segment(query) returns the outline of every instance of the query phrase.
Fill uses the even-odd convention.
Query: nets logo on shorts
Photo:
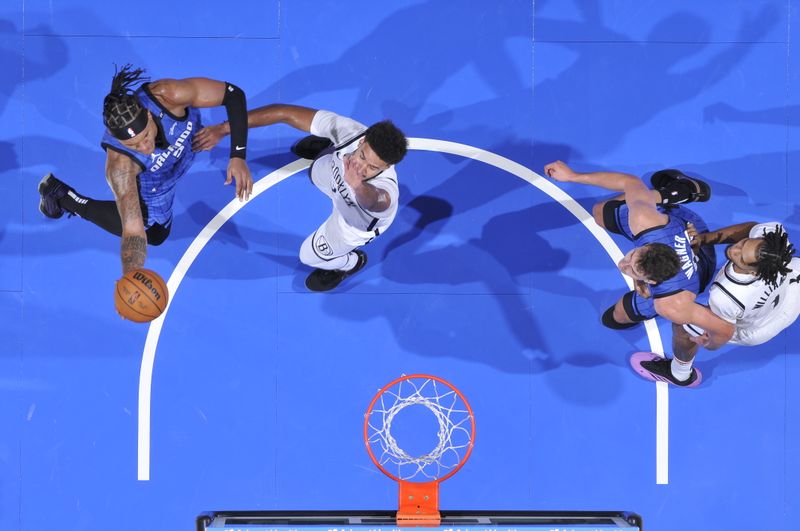
[[[316,239],[314,244],[317,251],[320,256],[333,256],[333,251],[330,245],[327,241],[324,236],[318,236]]]

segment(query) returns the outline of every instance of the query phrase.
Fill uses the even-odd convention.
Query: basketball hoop
[[[370,458],[383,473],[399,483],[399,506],[397,514],[397,524],[402,527],[420,526],[437,527],[441,521],[438,501],[439,483],[451,477],[464,465],[472,451],[475,432],[475,422],[471,407],[461,392],[443,379],[435,376],[415,374],[398,378],[380,389],[369,405],[365,414],[364,429],[365,442]],[[430,450],[419,455],[413,455],[400,447],[397,436],[391,430],[398,425],[398,416],[413,406],[427,408],[438,424],[437,441]],[[418,435],[420,430],[411,430],[411,434]]]

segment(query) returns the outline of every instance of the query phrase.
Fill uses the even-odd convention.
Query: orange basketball
[[[116,311],[124,318],[136,322],[149,322],[161,315],[167,305],[169,294],[165,283],[161,276],[152,270],[144,269],[138,269],[127,272],[116,282],[115,291],[115,303]]]

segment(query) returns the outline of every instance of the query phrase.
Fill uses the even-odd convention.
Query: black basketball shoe
[[[316,269],[308,276],[305,282],[306,286],[310,291],[321,292],[328,291],[336,287],[346,278],[353,275],[363,268],[367,262],[367,256],[365,252],[356,249],[355,253],[358,255],[358,260],[354,268],[349,271]]]
[[[673,169],[666,169],[655,172],[651,177],[651,182],[653,189],[661,192],[662,204],[669,205],[683,204],[694,202],[707,202],[711,197],[711,187],[704,181],[686,176],[683,172]]]
[[[332,146],[334,144],[327,138],[313,135],[309,135],[297,141],[290,149],[292,153],[301,158],[305,159],[314,160],[325,149]]]
[[[655,354],[647,352],[637,352],[630,359],[631,366],[642,376],[647,379],[653,381],[663,381],[676,386],[690,388],[698,386],[702,380],[702,374],[694,367],[692,368],[690,376],[686,381],[677,380],[672,373],[671,368],[671,358],[663,358]]]
[[[71,188],[67,185],[55,177],[52,173],[48,173],[40,182],[38,186],[38,190],[40,197],[39,209],[42,214],[49,218],[56,219],[62,217],[65,211],[59,204],[58,201],[67,195]]]

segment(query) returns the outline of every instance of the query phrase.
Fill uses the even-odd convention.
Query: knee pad
[[[625,201],[621,200],[609,200],[604,203],[602,211],[603,224],[606,230],[613,233],[622,235],[624,233],[617,223],[616,214],[617,211],[621,205],[625,204]]]
[[[603,313],[602,318],[602,324],[607,327],[611,329],[618,330],[624,330],[632,328],[640,324],[636,322],[632,323],[620,323],[615,320],[613,315],[614,309],[616,305],[612,305]]]

